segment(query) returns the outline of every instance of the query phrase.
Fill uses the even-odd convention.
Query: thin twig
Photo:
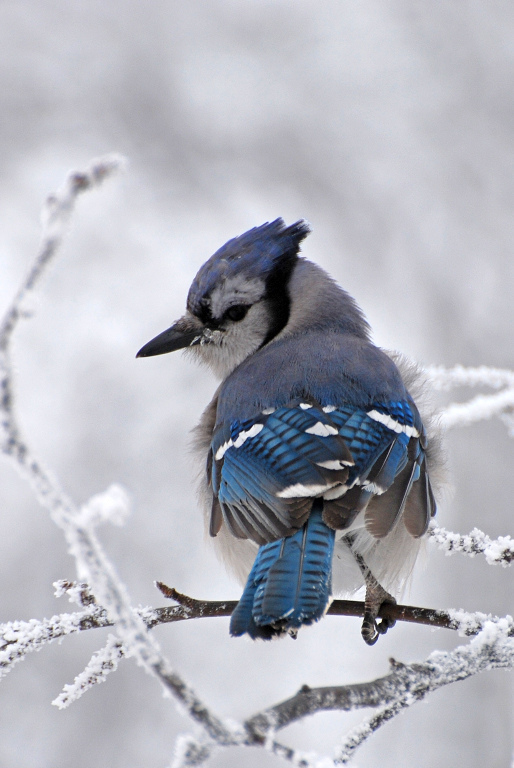
[[[514,560],[514,539],[510,536],[503,536],[493,539],[479,529],[475,528],[468,534],[460,534],[449,531],[431,522],[429,534],[434,543],[448,554],[461,553],[473,557],[479,554],[483,554],[489,564],[500,564],[505,567],[511,564]]]

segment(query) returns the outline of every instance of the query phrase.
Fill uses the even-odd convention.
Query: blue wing
[[[400,400],[385,403],[380,401],[364,409],[356,409],[350,406],[338,407],[331,415],[355,458],[355,466],[351,472],[347,483],[348,487],[341,496],[325,503],[324,517],[328,525],[343,529],[349,516],[352,521],[361,510],[366,509],[365,522],[367,530],[377,538],[387,535],[401,516],[408,531],[413,537],[419,537],[426,532],[430,518],[435,514],[436,506],[426,468],[426,435],[419,413],[412,400]]]
[[[322,405],[312,402],[294,402],[284,407],[264,410],[253,419],[220,424],[215,428],[211,448],[212,462],[210,471],[214,498],[211,532],[214,536],[223,520],[234,535],[264,544],[293,534],[306,523],[315,498],[323,498],[323,520],[331,529],[346,529],[362,510],[366,509],[366,527],[376,537],[386,536],[402,513],[407,528],[412,535],[419,536],[425,531],[435,506],[425,468],[425,436],[420,417],[412,401],[399,400],[386,403],[378,402],[364,408],[347,405]]]

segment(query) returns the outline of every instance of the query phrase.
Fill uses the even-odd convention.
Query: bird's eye
[[[246,305],[235,305],[226,310],[225,317],[233,321],[239,321],[243,319],[246,315],[250,307]]]

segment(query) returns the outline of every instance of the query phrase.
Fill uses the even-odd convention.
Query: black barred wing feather
[[[337,408],[330,415],[339,428],[339,433],[346,441],[355,459],[355,467],[351,470],[347,484],[349,488],[325,506],[325,517],[328,523],[336,527],[347,527],[346,521],[354,519],[360,511],[365,510],[365,524],[368,531],[377,538],[387,535],[402,515],[407,530],[415,537],[420,537],[426,531],[431,516],[435,514],[436,507],[426,468],[426,434],[417,409],[411,399],[384,403],[378,402],[365,409],[357,409],[347,406]]]
[[[321,408],[302,403],[260,414],[256,419],[244,422],[235,421],[230,425],[223,425],[215,430],[212,445],[212,487],[229,530],[238,537],[250,538],[260,544],[288,535],[303,526],[311,510],[313,499],[347,480],[353,457],[329,416]]]
[[[404,400],[391,403],[375,403],[368,408],[300,403],[265,411],[252,420],[219,425],[213,434],[211,475],[214,500],[210,532],[215,536],[223,519],[234,536],[251,539],[261,544],[290,535],[303,526],[309,515],[315,498],[323,498],[323,520],[332,529],[348,529],[359,513],[365,511],[365,527],[377,538],[387,535],[401,515],[409,532],[416,537],[424,533],[435,507],[425,464],[425,436],[420,417],[413,403]]]

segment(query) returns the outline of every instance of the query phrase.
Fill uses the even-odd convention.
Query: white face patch
[[[201,361],[209,366],[217,376],[223,379],[231,373],[244,359],[252,354],[260,347],[267,335],[269,329],[270,315],[266,301],[257,301],[257,303],[251,306],[247,314],[241,321],[229,322],[224,330],[205,331],[205,335],[208,339],[206,343],[199,343],[187,349],[197,356]]]
[[[376,410],[372,410],[366,413],[372,419],[382,424],[393,431],[398,434],[405,433],[409,438],[414,437],[419,437],[420,433],[415,427],[401,424],[390,416],[382,413]]]
[[[213,318],[220,320],[228,308],[235,305],[242,304],[250,306],[254,304],[263,297],[265,289],[265,285],[263,280],[259,278],[248,279],[243,273],[226,279],[216,286],[211,292],[209,301],[211,313]]]

